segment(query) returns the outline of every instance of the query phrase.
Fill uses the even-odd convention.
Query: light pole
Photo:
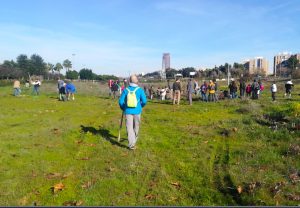
[[[228,62],[227,73],[227,84],[228,82],[227,86],[229,86],[229,75],[230,71],[229,68],[229,64]]]
[[[73,65],[72,69],[75,70],[74,67],[75,69],[74,64],[74,59],[76,58],[74,58],[76,54],[74,52],[72,55],[72,63],[73,61],[72,67]]]

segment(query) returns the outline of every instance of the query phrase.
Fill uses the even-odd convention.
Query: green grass
[[[117,102],[104,96],[105,90],[94,83],[74,83],[78,88],[78,93],[75,97],[75,101],[63,102],[57,101],[54,84],[44,83],[41,88],[41,96],[30,96],[30,90],[22,90],[25,96],[17,97],[11,96],[11,87],[0,87],[0,101],[1,105],[0,116],[0,205],[5,206],[23,205],[60,206],[67,201],[76,201],[88,206],[96,205],[131,206],[137,205],[152,206],[171,205],[175,206],[218,205],[298,205],[299,201],[290,200],[288,194],[300,194],[299,182],[293,184],[288,176],[300,167],[299,154],[288,154],[290,145],[300,145],[300,132],[291,128],[291,123],[295,122],[299,124],[299,96],[294,96],[292,100],[286,100],[280,95],[276,103],[271,102],[270,93],[265,91],[260,100],[227,100],[216,103],[204,103],[196,101],[191,107],[184,101],[182,106],[172,106],[170,101],[160,102],[156,100],[150,101],[143,112],[137,151],[129,151],[127,147],[126,131],[123,127],[121,143],[117,143],[118,125],[121,114]],[[277,131],[272,130],[270,118],[285,118],[286,122],[279,122]],[[66,188],[55,193],[50,188],[59,183],[63,183]],[[284,183],[276,195],[271,191],[277,183]],[[240,195],[237,191],[238,185],[244,189]],[[251,183],[258,184],[254,189],[249,188]],[[300,91],[297,87],[296,92]]]

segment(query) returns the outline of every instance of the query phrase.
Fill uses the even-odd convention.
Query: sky
[[[1,0],[0,15],[0,64],[5,60],[15,60],[18,55],[23,54],[29,55],[38,54],[42,56],[46,62],[55,63],[68,59],[72,61],[74,69],[78,71],[83,68],[89,68],[98,74],[112,74],[120,76],[127,76],[132,73],[146,73],[161,70],[162,66],[162,53],[171,53],[171,68],[180,69],[185,67],[210,68],[226,63],[241,62],[246,59],[262,56],[268,59],[270,72],[272,71],[274,55],[285,51],[295,53],[300,52],[300,0],[294,0],[23,0]]]

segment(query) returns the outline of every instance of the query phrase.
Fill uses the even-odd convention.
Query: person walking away
[[[208,86],[208,93],[209,91],[208,100],[211,102],[216,102],[217,100],[216,101],[215,88],[215,84],[211,79],[210,82]]]
[[[126,120],[126,126],[128,138],[128,142],[129,142],[128,146],[130,150],[134,150],[136,147],[136,143],[138,139],[140,123],[141,123],[141,118],[142,108],[146,105],[147,101],[147,99],[145,93],[142,88],[141,89],[138,85],[138,80],[136,76],[133,74],[130,78],[129,88],[128,86],[123,92],[119,100],[119,105],[125,116]]]
[[[165,85],[165,88],[162,88],[160,94],[162,102],[164,100],[165,100],[167,92],[167,88]]]
[[[177,102],[178,106],[180,104],[181,94],[181,86],[180,79],[178,78],[176,78],[176,80],[173,84],[173,105]]]
[[[287,95],[289,99],[290,97],[291,99],[291,92],[294,85],[293,84],[291,80],[289,81],[287,81],[285,85],[285,88],[286,92],[284,96],[286,97]]]
[[[252,99],[258,99],[259,89],[260,91],[260,86],[256,79],[255,79],[251,87],[252,91]]]
[[[189,79],[187,86],[187,98],[189,102],[189,105],[192,105],[192,95],[194,92],[194,85],[192,79]]]
[[[67,99],[68,100],[70,100],[71,95],[72,96],[72,100],[75,100],[74,93],[75,95],[76,89],[74,85],[70,80],[66,85],[65,89],[66,87]]]
[[[275,101],[276,100],[276,96],[277,88],[275,80],[271,86],[272,101]]]
[[[63,94],[62,92],[64,92],[64,94],[66,94],[65,91],[65,87],[64,83],[65,85],[64,81],[59,78],[58,77],[58,81],[57,85],[59,96],[59,100],[60,100],[64,99],[62,98]],[[64,89],[61,89],[62,88]]]
[[[246,96],[249,97],[251,96],[251,90],[252,92],[251,85],[252,84],[248,84],[246,88]]]
[[[199,89],[199,85],[197,81],[198,80],[194,80],[194,91],[195,95],[197,95],[199,91],[200,87]]]
[[[259,83],[260,89],[260,93],[261,95],[264,89],[264,86],[262,82],[261,81],[257,82]]]
[[[111,96],[112,92],[112,90],[113,80],[109,80],[108,82],[109,92],[109,96]]]
[[[202,100],[203,101],[207,102],[208,101],[207,98],[207,94],[206,96],[208,86],[205,80],[204,82],[201,86],[200,88]]]
[[[149,89],[149,96],[152,101],[154,93],[153,85],[151,85],[151,87]]]
[[[37,79],[32,83],[33,87],[33,92],[31,93],[38,95],[39,95],[39,89],[41,85],[41,83],[39,79]]]
[[[240,83],[239,87],[240,93],[240,98],[243,99],[241,98],[245,97],[246,84],[244,80],[242,79],[240,79]]]
[[[117,83],[115,82],[113,82],[112,86],[111,90],[112,88],[113,99],[115,99],[117,95],[118,90],[119,88]]]
[[[234,80],[233,79],[229,86],[230,94],[231,99],[235,99],[237,96],[237,86]]]
[[[21,92],[20,85],[20,81],[16,79],[15,78],[13,86],[14,90],[14,96],[19,96]]]

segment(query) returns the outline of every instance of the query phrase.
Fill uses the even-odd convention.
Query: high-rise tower
[[[166,79],[166,70],[170,69],[170,53],[163,53],[162,62],[161,78],[164,79]]]

